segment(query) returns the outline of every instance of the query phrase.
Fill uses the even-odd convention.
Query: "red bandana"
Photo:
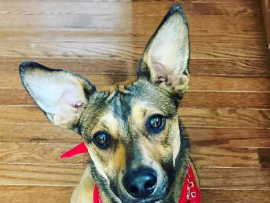
[[[185,180],[182,188],[182,192],[178,203],[199,203],[201,202],[201,198],[200,191],[195,181],[195,178],[191,167],[189,164],[188,171],[188,172],[185,178]],[[75,155],[83,153],[87,153],[88,151],[87,147],[85,145],[83,141],[82,143],[81,143],[72,149],[60,156],[60,159],[67,157],[71,157]],[[93,199],[94,203],[102,203],[99,193],[97,185],[95,185],[93,193]]]

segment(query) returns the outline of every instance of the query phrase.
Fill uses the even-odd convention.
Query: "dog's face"
[[[20,69],[22,81],[26,89],[53,124],[76,131],[81,135],[85,142],[91,158],[92,173],[99,182],[99,187],[109,190],[123,202],[154,202],[166,197],[174,178],[176,160],[181,147],[181,143],[177,110],[180,101],[189,84],[189,43],[187,22],[180,6],[176,5],[170,9],[159,28],[150,40],[143,55],[139,65],[137,80],[114,85],[98,91],[90,82],[78,75],[64,70],[53,70],[33,62],[25,62],[21,64]]]

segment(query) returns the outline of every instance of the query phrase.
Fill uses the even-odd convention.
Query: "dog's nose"
[[[126,173],[123,179],[123,183],[126,190],[129,194],[135,198],[143,198],[153,193],[154,189],[156,188],[157,178],[155,171],[149,168],[144,169],[132,170]]]

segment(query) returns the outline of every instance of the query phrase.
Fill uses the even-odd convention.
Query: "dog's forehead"
[[[129,118],[132,114],[132,112],[140,110],[140,111],[147,108],[158,108],[156,109],[167,107],[163,105],[163,104],[166,99],[167,103],[170,99],[162,93],[159,89],[147,82],[137,81],[129,85],[117,85],[113,92],[110,93],[107,100],[113,110],[115,118],[121,118],[125,120]]]
[[[174,101],[170,97],[155,86],[147,82],[143,81],[137,81],[127,85],[118,85],[114,87],[112,92],[112,88],[109,94],[106,99],[110,109],[116,119],[120,119],[126,122],[134,120],[140,120],[144,118],[144,117],[148,115],[148,111],[152,111],[152,113],[171,113],[172,109],[175,110]]]

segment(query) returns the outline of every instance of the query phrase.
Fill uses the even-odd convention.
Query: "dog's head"
[[[150,40],[140,61],[137,73],[137,80],[116,84],[98,91],[93,84],[79,75],[63,70],[50,69],[34,62],[25,62],[21,64],[20,69],[21,78],[25,88],[48,118],[55,125],[74,130],[81,135],[89,151],[91,162],[92,172],[99,183],[99,187],[109,190],[124,202],[154,202],[165,197],[173,181],[176,170],[177,160],[181,146],[181,142],[177,109],[183,95],[188,88],[190,77],[188,66],[190,53],[188,27],[186,19],[180,6],[175,4],[169,11],[155,33]]]

